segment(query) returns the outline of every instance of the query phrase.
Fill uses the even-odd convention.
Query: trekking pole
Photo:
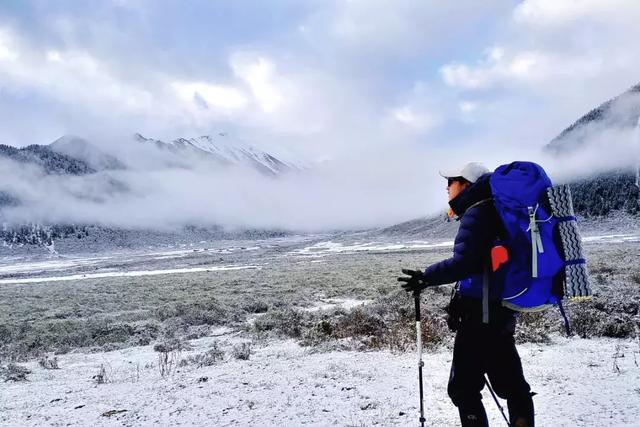
[[[511,425],[506,415],[505,414],[504,410],[497,397],[490,383],[487,378],[483,376],[484,381],[494,400],[502,415],[502,416],[507,424],[507,427]]]
[[[421,327],[420,293],[417,289],[413,294],[415,303],[415,314],[416,324],[417,340],[418,362],[420,405],[420,418],[419,418],[421,427],[424,427],[425,420],[424,415],[423,390],[423,369],[424,364],[422,360],[422,350]]]

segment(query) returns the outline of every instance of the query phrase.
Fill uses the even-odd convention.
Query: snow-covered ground
[[[32,371],[28,382],[6,383],[0,389],[0,424],[9,426],[164,425],[197,425],[220,426],[273,425],[286,426],[309,425],[418,425],[417,363],[415,352],[400,354],[385,351],[312,353],[291,341],[273,341],[258,348],[254,347],[249,361],[237,360],[229,357],[213,366],[199,368],[192,365],[179,369],[167,378],[162,378],[157,368],[157,355],[150,346],[96,354],[70,354],[59,356],[60,370],[46,370],[33,363],[27,365]],[[535,393],[537,424],[541,426],[621,426],[640,425],[640,344],[634,340],[556,338],[553,345],[522,345],[520,349],[526,375]],[[427,425],[437,426],[458,425],[457,412],[446,396],[446,388],[451,354],[447,349],[424,355],[425,402]],[[193,350],[181,354],[181,358],[206,350],[213,340],[220,340],[222,347],[231,345],[238,338],[227,336],[192,341]],[[484,399],[491,425],[505,425],[495,404],[485,390]],[[93,378],[103,365],[109,382],[98,385]]]
[[[417,360],[414,352],[401,354],[384,351],[360,352],[345,351],[315,352],[292,341],[254,341],[250,360],[237,360],[231,356],[231,346],[248,339],[230,330],[221,330],[206,338],[190,341],[194,349],[180,353],[181,359],[207,351],[214,340],[226,351],[225,360],[209,367],[185,366],[163,379],[158,371],[158,354],[151,345],[101,353],[72,353],[58,356],[60,370],[46,370],[33,361],[26,364],[32,372],[28,382],[0,383],[0,426],[85,425],[331,425],[417,425]],[[190,296],[179,284],[203,271],[216,271],[194,283],[213,283],[216,292],[236,292],[236,279],[249,286],[254,284],[270,298],[280,298],[302,289],[318,289],[298,298],[311,303],[307,311],[327,310],[338,307],[346,309],[368,302],[377,286],[397,286],[394,276],[401,266],[425,264],[441,258],[451,244],[450,240],[373,239],[367,240],[324,238],[318,239],[221,245],[212,247],[204,241],[200,247],[178,247],[84,255],[0,259],[0,285],[5,289],[29,289],[34,301],[51,298],[73,286],[73,304],[116,285],[120,276],[128,278],[120,296],[152,305],[160,291],[181,299]],[[537,395],[534,399],[539,426],[605,426],[640,425],[640,342],[626,339],[565,339],[556,337],[551,345],[529,344],[520,347],[527,377]],[[458,425],[457,412],[446,395],[451,350],[444,349],[425,354],[425,396],[427,425],[439,426]],[[640,235],[621,231],[595,233],[584,238],[585,250],[607,284],[612,254],[623,253],[625,265],[632,265],[637,253]],[[505,425],[490,396],[484,394],[491,425]],[[158,275],[151,282],[155,287],[142,286],[138,294],[134,288],[148,275]],[[102,365],[108,382],[99,385],[94,378]],[[110,297],[103,297],[104,310],[113,310]],[[194,293],[200,286],[190,285],[183,288]],[[86,278],[90,295],[82,294]],[[44,282],[34,287],[14,284]],[[35,310],[27,302],[23,310]],[[45,313],[57,320],[57,312]],[[624,276],[630,286],[636,283]]]

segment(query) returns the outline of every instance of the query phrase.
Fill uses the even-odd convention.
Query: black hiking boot
[[[510,425],[516,427],[534,427],[534,407],[532,397],[533,393],[528,393],[525,395],[520,397],[508,399],[507,403],[510,419]]]
[[[459,413],[462,427],[488,427],[488,421],[486,413],[484,408],[480,400],[465,403],[458,406]]]

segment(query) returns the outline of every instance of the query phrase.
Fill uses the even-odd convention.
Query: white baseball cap
[[[439,171],[439,174],[443,177],[448,179],[449,178],[462,177],[467,180],[473,183],[480,177],[486,173],[490,170],[480,162],[469,162],[460,169],[454,170]]]

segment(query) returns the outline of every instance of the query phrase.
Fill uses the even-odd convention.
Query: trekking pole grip
[[[415,305],[415,318],[416,322],[420,322],[421,320],[420,311],[421,311],[420,307],[420,303],[421,291],[419,290],[415,290],[414,289],[413,294]]]

